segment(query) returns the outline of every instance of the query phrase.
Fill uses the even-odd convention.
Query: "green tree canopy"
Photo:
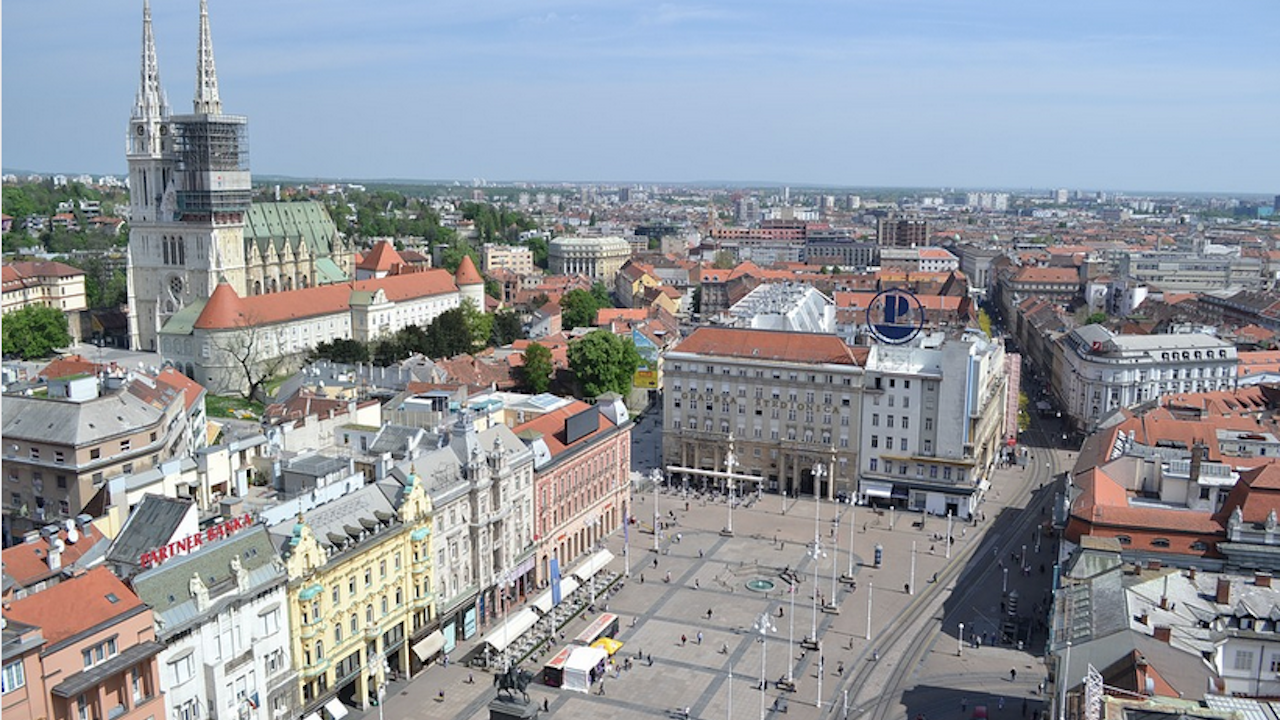
[[[993,337],[992,331],[993,333],[992,321],[986,310],[979,308],[977,317],[979,328],[989,337]]]
[[[507,309],[499,311],[492,316],[493,324],[491,342],[492,346],[504,346],[524,337],[523,327],[520,316],[513,310]]]
[[[630,338],[625,338],[604,330],[595,330],[570,345],[568,352],[570,367],[586,397],[596,397],[610,391],[626,396],[631,390],[635,373],[641,361],[639,354]]]
[[[27,360],[45,358],[52,354],[55,349],[68,346],[71,342],[67,318],[60,310],[46,306],[31,305],[4,315],[2,336],[3,352],[7,354],[16,354]]]
[[[597,293],[579,289],[573,289],[563,295],[560,302],[562,313],[562,324],[564,328],[590,327],[594,326],[598,309],[605,307],[610,307],[610,303],[601,301]]]
[[[1099,312],[1091,313],[1086,319],[1086,324],[1103,324],[1108,320],[1108,315],[1104,312]]]
[[[467,241],[459,239],[450,244],[441,254],[441,266],[451,272],[456,272],[464,256],[469,255],[477,268],[481,267],[481,259],[478,251]]]
[[[355,339],[339,338],[329,342],[323,342],[317,345],[310,353],[311,359],[327,359],[333,362],[349,364],[369,362],[371,356],[369,346]]]
[[[524,362],[520,373],[524,386],[532,393],[536,394],[546,392],[550,384],[550,378],[554,369],[550,350],[541,344],[531,343],[526,349],[524,356]]]

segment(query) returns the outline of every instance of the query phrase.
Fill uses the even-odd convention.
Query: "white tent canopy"
[[[552,590],[549,588],[537,596],[530,604],[545,616],[550,612],[553,606],[552,599]]]
[[[602,549],[584,560],[572,571],[572,575],[584,583],[585,583],[616,557],[607,549]]]
[[[483,642],[489,645],[498,652],[504,652],[507,647],[535,625],[539,619],[539,615],[531,608],[526,607],[521,609],[510,616],[502,624],[497,626],[483,637]]]
[[[585,693],[589,693],[591,682],[591,672],[602,662],[606,660],[608,656],[607,652],[601,649],[592,647],[579,647],[574,649],[564,667],[562,688]]]
[[[561,577],[560,583],[562,600],[566,598],[579,588],[579,584],[575,578],[571,576]]]

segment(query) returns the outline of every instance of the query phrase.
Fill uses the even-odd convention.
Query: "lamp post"
[[[815,707],[821,708],[822,704],[822,682],[824,674],[824,658],[820,653],[819,657],[818,668],[818,679],[815,703]]]
[[[788,683],[793,682],[793,669],[794,653],[793,649],[794,641],[794,628],[795,606],[796,585],[792,582],[789,586],[790,592],[790,610],[788,620],[789,627],[787,677]]]
[[[908,588],[908,595],[914,595],[915,583],[916,555],[916,541],[913,540],[912,545],[910,569],[910,576]]]
[[[1007,584],[1008,568],[1002,568],[1002,593],[1007,593]]]
[[[958,644],[957,649],[957,656],[962,656],[962,652],[964,639],[964,628],[965,626],[963,622],[960,622],[959,625]]]
[[[654,552],[659,554],[660,550],[659,502],[658,487],[662,479],[662,470],[656,467],[652,473],[654,489],[653,525],[654,539]]]
[[[838,571],[838,549],[839,527],[839,518],[838,513],[835,522],[835,530],[833,531],[834,545],[832,556],[831,593],[829,598],[828,607],[833,609],[836,608],[836,602]]]
[[[951,548],[952,526],[952,512],[948,509],[947,516],[947,534],[944,540],[946,550],[945,555],[946,559],[950,560]]]
[[[868,584],[867,603],[867,619],[865,639],[869,641],[872,637],[872,612],[873,590],[873,584],[869,582]]]
[[[817,604],[818,596],[819,592],[818,585],[820,581],[818,570],[819,564],[821,559],[826,557],[825,553],[821,548],[820,544],[816,539],[810,550],[810,557],[814,564],[814,587],[812,595],[812,620],[811,631],[809,639],[811,645],[815,650],[820,645],[816,634],[816,625],[818,609]]]
[[[1025,544],[1023,544],[1021,550],[1021,567],[1024,568],[1026,567],[1026,551],[1027,549]]]
[[[730,655],[728,671],[727,698],[727,703],[728,707],[727,712],[727,720],[733,720],[732,697],[733,692],[732,677],[732,657]]]
[[[850,507],[849,540],[849,552],[848,550],[849,559],[847,579],[851,583],[854,578],[854,549],[856,518],[856,505],[851,502]]]
[[[785,514],[786,510],[786,495],[787,495],[785,487],[781,487],[780,498],[781,501],[780,506],[780,514]]]
[[[768,609],[758,617],[753,629],[760,635],[761,649],[760,712],[761,720],[765,719],[765,699],[767,686],[766,671],[767,634],[772,632],[776,632],[776,628],[772,624]]]
[[[727,526],[723,534],[727,536],[733,536],[734,477],[733,476],[734,469],[738,462],[733,450],[734,444],[734,439],[732,433],[728,436],[728,449],[724,461],[726,469],[728,490],[729,491],[728,510],[728,517]]]

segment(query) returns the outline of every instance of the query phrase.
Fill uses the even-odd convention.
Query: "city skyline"
[[[1280,36],[1280,9],[1265,3],[1245,3],[1229,15],[1192,3],[1026,7],[1015,3],[861,2],[835,8],[824,3],[613,4],[599,8],[583,2],[501,3],[478,7],[380,3],[374,7],[212,0],[210,14],[224,108],[249,117],[251,165],[256,174],[325,178],[769,183],[801,186],[1070,188],[1271,194],[1279,184],[1274,137],[1280,99],[1266,93]],[[10,3],[3,28],[5,168],[123,175],[125,127],[138,81],[142,2],[94,3],[77,0],[66,4]],[[162,82],[174,113],[191,111],[199,2],[158,0],[152,7]]]

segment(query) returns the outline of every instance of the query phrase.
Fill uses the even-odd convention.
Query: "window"
[[[878,460],[875,458],[871,458],[869,461],[869,470],[875,473],[878,469]]]
[[[879,448],[879,436],[873,435],[871,438],[871,448]]]
[[[933,431],[933,417],[925,417],[924,420],[924,429],[927,431]]]
[[[31,447],[29,451],[31,460],[40,460],[40,449],[36,447]]]
[[[903,416],[901,425],[902,429],[909,429],[909,417]]]
[[[101,448],[92,448],[89,453],[90,459],[99,459],[101,456]]]
[[[886,418],[886,426],[892,429],[895,425],[895,417],[892,415],[888,415]]]
[[[878,427],[880,423],[880,417],[878,413],[873,413],[872,418],[872,423],[871,423],[873,427]]]
[[[1161,548],[1166,548],[1170,547],[1170,541],[1166,538],[1154,538],[1151,542],[1151,546]]]
[[[366,588],[371,587],[372,583],[372,570],[366,568],[364,576],[364,583]]]
[[[264,637],[272,635],[279,631],[281,611],[280,608],[276,607],[262,614],[261,613],[262,633]]]
[[[1122,545],[1130,545],[1132,541],[1131,537],[1126,535],[1117,535],[1116,540]]]
[[[63,451],[54,451],[54,459],[56,463],[61,464],[65,463],[65,455]]]
[[[7,693],[13,690],[19,689],[25,686],[25,678],[24,667],[20,659],[11,663],[5,664],[3,668],[3,675],[0,681],[0,693]]]
[[[113,637],[97,645],[86,649],[82,651],[82,656],[84,667],[89,668],[108,659],[117,655],[117,650],[116,639]]]
[[[129,451],[131,448],[131,439],[125,439],[120,441],[120,451],[123,452]]]
[[[1236,650],[1233,662],[1232,669],[1238,671],[1249,671],[1253,669],[1254,665],[1254,652],[1251,650]]]
[[[335,646],[341,643],[343,638],[343,630],[341,624],[336,624],[334,627],[334,638]]]

